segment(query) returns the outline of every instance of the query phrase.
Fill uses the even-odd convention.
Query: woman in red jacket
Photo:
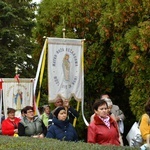
[[[88,143],[96,143],[102,145],[115,145],[119,146],[120,145],[119,138],[119,133],[117,124],[115,120],[109,115],[108,114],[108,106],[106,101],[104,100],[99,100],[94,103],[93,107],[95,114],[94,119],[90,124],[88,127],[88,137],[87,139]]]
[[[15,109],[11,108],[8,108],[7,111],[7,115],[8,115],[7,119],[5,119],[2,123],[2,135],[4,135],[13,136],[13,135],[18,133],[18,123],[20,122],[20,118],[15,117]]]

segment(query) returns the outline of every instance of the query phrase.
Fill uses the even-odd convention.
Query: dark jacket
[[[70,108],[68,110],[68,118],[70,123],[73,124],[74,119],[79,117],[79,112],[78,114],[77,110],[75,110],[71,105]]]
[[[53,123],[48,129],[48,131],[46,137],[48,138],[52,138],[64,141],[77,141],[78,139],[78,138],[75,128],[71,125],[73,124],[69,123],[69,120],[62,121],[57,119],[55,116],[53,119]]]

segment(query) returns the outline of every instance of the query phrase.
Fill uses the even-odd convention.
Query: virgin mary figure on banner
[[[66,81],[69,81],[70,77],[70,65],[69,58],[69,54],[65,54],[64,58],[63,59],[63,69],[64,77]]]
[[[14,94],[14,101],[16,105],[16,109],[18,110],[21,110],[22,98],[22,94],[21,90],[18,90],[16,94]]]

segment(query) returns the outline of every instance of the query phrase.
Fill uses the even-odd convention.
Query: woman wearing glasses
[[[18,135],[21,136],[31,136],[29,137],[33,136],[32,137],[42,138],[46,135],[47,131],[47,129],[44,124],[42,120],[37,116],[34,116],[34,112],[33,107],[29,106],[27,106],[24,108],[24,112],[25,116],[21,121],[18,126]]]

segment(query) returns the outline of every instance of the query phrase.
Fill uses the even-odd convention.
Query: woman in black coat
[[[48,131],[46,137],[48,138],[52,138],[57,139],[63,141],[77,141],[78,139],[78,137],[75,129],[72,125],[67,118],[67,113],[64,107],[58,107],[55,111],[54,113],[55,117],[53,119],[53,123],[48,129]]]

